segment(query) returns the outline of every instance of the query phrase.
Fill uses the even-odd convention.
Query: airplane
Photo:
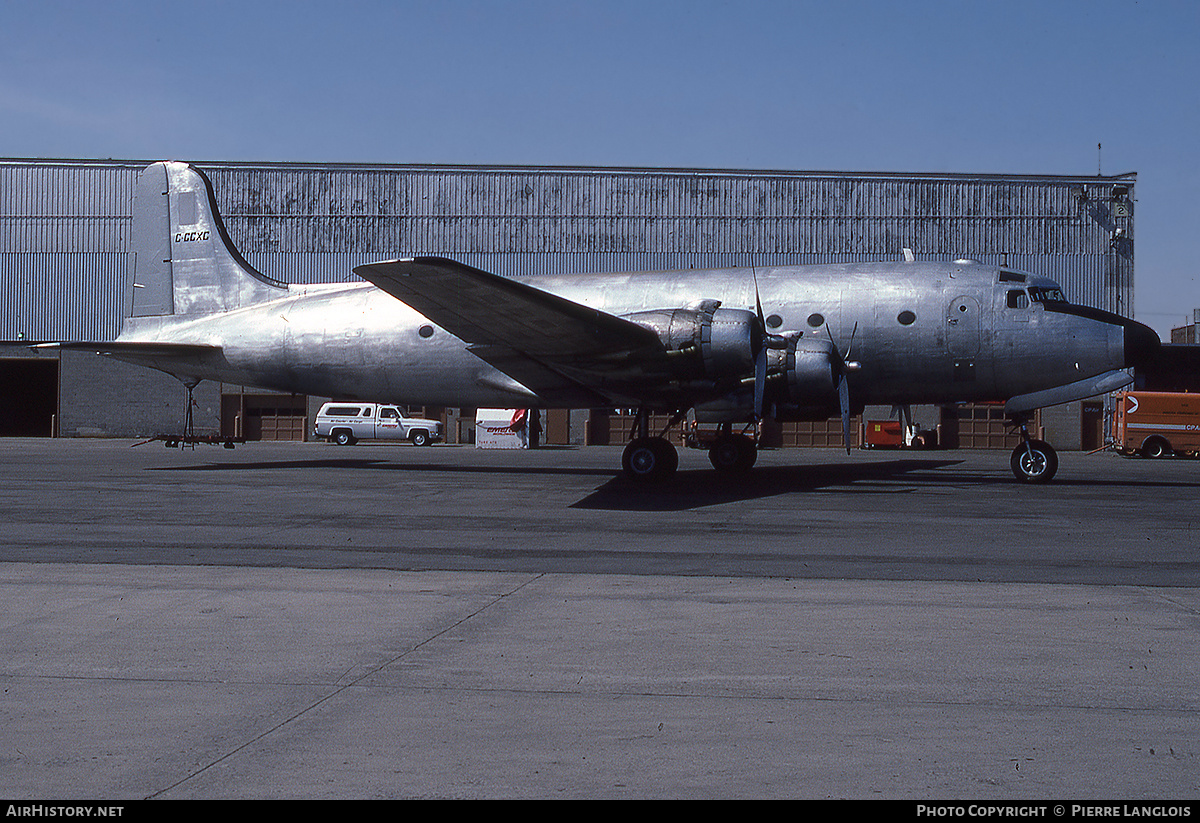
[[[1152,329],[1119,315],[1067,302],[1058,283],[1037,275],[969,261],[871,263],[541,276],[529,281],[504,278],[440,256],[372,262],[353,269],[360,282],[307,285],[286,284],[255,271],[231,242],[206,174],[183,162],[157,162],[140,172],[135,192],[132,242],[136,254],[125,293],[125,317],[115,342],[62,344],[168,372],[191,389],[204,379],[294,393],[411,405],[519,408],[624,408],[637,410],[621,469],[633,481],[661,481],[677,471],[678,453],[665,434],[688,415],[719,427],[709,460],[722,473],[746,472],[758,456],[755,439],[734,430],[770,418],[780,421],[840,419],[848,453],[850,416],[866,406],[999,401],[1022,438],[1010,460],[1016,479],[1036,484],[1052,480],[1059,465],[1054,447],[1029,435],[1028,424],[1035,409],[1114,391],[1132,382],[1131,368],[1153,357],[1161,342]],[[671,414],[666,431],[650,431],[650,412]]]

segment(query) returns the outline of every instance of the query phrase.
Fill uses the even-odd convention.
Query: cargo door
[[[985,314],[979,298],[969,295],[960,295],[953,298],[947,306],[945,322],[946,344],[951,367],[952,381],[956,388],[960,400],[992,399],[996,391],[995,359],[990,345],[986,348],[982,346],[982,341],[986,336],[990,341],[993,327],[991,306]]]
[[[953,299],[948,307],[947,318],[947,344],[952,357],[973,357],[980,352],[980,304],[974,297],[963,295]]]

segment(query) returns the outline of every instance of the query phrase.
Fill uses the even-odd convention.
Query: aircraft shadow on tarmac
[[[570,508],[618,511],[680,511],[783,495],[828,491],[849,494],[905,494],[924,484],[949,484],[957,486],[1011,486],[1015,483],[1010,474],[946,470],[966,464],[964,459],[899,459],[784,466],[760,466],[745,475],[722,475],[707,468],[678,471],[670,480],[655,484],[633,481],[607,467],[483,465],[398,462],[382,458],[343,458],[241,462],[216,462],[179,466],[156,466],[147,470],[169,472],[228,472],[302,470],[382,471],[432,475],[479,474],[609,478]],[[1099,477],[1058,477],[1053,487],[1091,487],[1200,488],[1200,481],[1147,478],[1115,478]]]
[[[212,472],[312,469],[331,469],[447,473],[510,474],[531,475],[587,475],[611,477],[614,470],[607,468],[500,466],[397,462],[381,458],[331,458],[321,459],[215,463],[193,465],[149,467],[149,471]]]
[[[505,466],[396,462],[382,458],[342,458],[241,462],[218,462],[180,466],[157,466],[149,470],[169,472],[231,472],[297,470],[331,470],[409,472],[415,474],[485,474],[529,476],[589,476],[610,478],[570,508],[623,511],[678,511],[794,493],[802,493],[835,487],[849,493],[897,494],[911,490],[892,485],[904,479],[943,482],[949,478],[924,473],[961,464],[962,460],[900,459],[865,463],[786,466],[761,466],[744,475],[722,475],[710,469],[681,470],[665,482],[650,484],[629,479],[613,469],[572,466]]]
[[[680,471],[667,482],[649,487],[621,476],[616,477],[579,502],[571,508],[634,511],[675,511],[797,493],[811,492],[834,487],[849,493],[884,494],[906,493],[910,488],[893,485],[897,480],[936,479],[919,474],[960,464],[959,460],[900,459],[867,463],[760,467],[744,475],[721,475],[707,469]]]

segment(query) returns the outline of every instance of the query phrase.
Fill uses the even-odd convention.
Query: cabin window
[[[1054,302],[1067,302],[1064,296],[1059,288],[1039,287],[1029,287],[1029,293],[1030,299],[1037,303]]]
[[[913,324],[916,319],[916,315],[912,311],[906,310],[899,313],[896,320],[902,325],[907,326]]]
[[[1024,290],[1010,290],[1007,294],[1007,306],[1011,309],[1024,309],[1029,307],[1029,298],[1027,294]]]
[[[766,319],[766,325],[771,328],[778,328],[783,324],[783,320],[779,314],[771,314]]]
[[[428,338],[432,336],[434,332],[433,326],[427,324],[421,326],[418,331],[419,335],[423,338]]]
[[[817,328],[824,324],[825,320],[821,314],[817,313],[812,313],[807,319],[808,325],[813,328]]]

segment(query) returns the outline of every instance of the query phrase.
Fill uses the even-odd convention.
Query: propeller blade
[[[762,419],[764,401],[767,366],[767,345],[763,344],[756,355],[754,397],[754,411],[756,418]]]
[[[757,282],[756,267],[752,267],[752,277],[753,281],[757,316],[765,332],[765,325],[764,314],[761,303],[759,287]]]
[[[848,381],[844,373],[839,380],[838,388],[839,402],[842,421],[845,448],[848,455],[851,451],[850,418],[850,409]]]
[[[828,324],[825,327],[832,350],[832,361],[837,375],[843,375],[845,362],[842,356]]]
[[[762,420],[767,372],[767,350],[770,336],[767,332],[757,279],[756,267],[751,267],[754,290],[756,313],[760,338],[759,348],[755,355],[754,412],[756,419]]]
[[[832,364],[838,380],[837,387],[845,447],[848,455],[851,451],[850,418],[850,403],[848,379],[848,372],[859,369],[859,364],[849,360],[857,330],[857,321],[853,328],[846,355],[843,357],[838,348],[831,331],[827,324],[826,329],[832,348]]]

